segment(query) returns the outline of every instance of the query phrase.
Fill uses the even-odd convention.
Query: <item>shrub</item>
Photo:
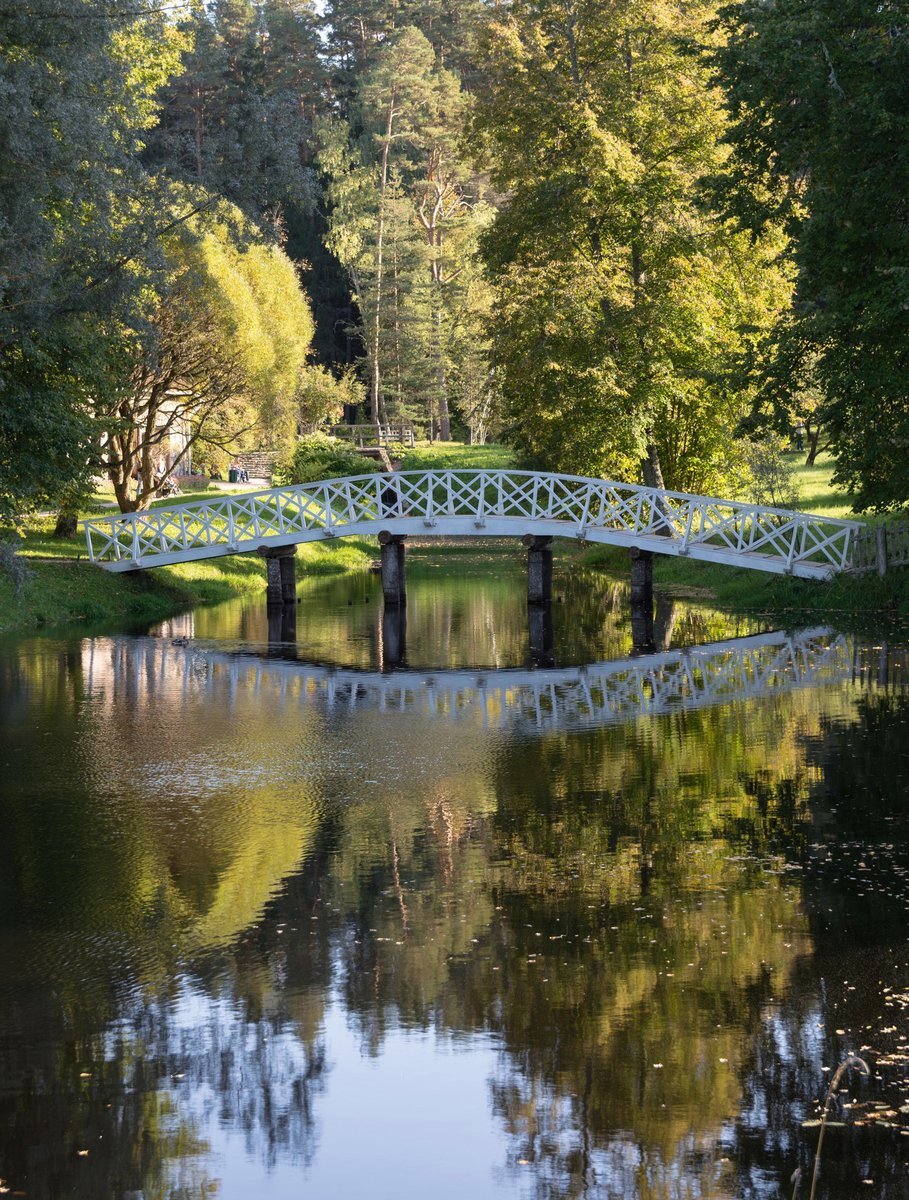
[[[0,546],[0,573],[7,576],[11,581],[15,598],[20,598],[31,574],[30,570],[26,562],[16,551],[15,545],[8,541],[1,541]]]
[[[340,376],[336,376],[324,366],[310,365],[303,370],[299,390],[300,418],[304,428],[314,428],[324,421],[339,421],[345,404],[361,405],[365,399],[365,388],[355,375],[353,367],[344,368]]]
[[[275,486],[315,482],[324,479],[377,472],[382,470],[381,464],[352,450],[347,443],[320,433],[315,433],[298,440],[293,456],[289,461],[275,464],[271,480]]]
[[[794,508],[799,502],[799,491],[793,464],[783,456],[787,446],[786,440],[776,435],[770,435],[759,441],[752,441],[745,444],[745,457],[750,476],[750,500],[758,504],[784,508]]]

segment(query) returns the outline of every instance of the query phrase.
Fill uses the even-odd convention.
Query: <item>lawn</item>
[[[470,445],[455,442],[443,443],[426,443],[419,443],[412,449],[406,451],[400,469],[407,471],[413,470],[475,468],[493,470],[514,468],[516,464],[514,451],[509,447],[500,444]]]
[[[784,456],[794,467],[794,481],[799,492],[798,507],[804,511],[835,518],[858,519],[852,509],[850,500],[846,493],[832,484],[831,479],[835,465],[828,454],[820,454],[813,466],[804,466],[804,456],[797,453]]]

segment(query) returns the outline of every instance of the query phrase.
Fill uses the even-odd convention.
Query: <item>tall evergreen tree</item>
[[[317,194],[312,166],[312,120],[324,93],[325,77],[319,54],[318,22],[310,0],[219,0],[209,8],[199,3],[181,25],[191,39],[193,48],[184,55],[184,69],[164,91],[161,121],[149,140],[146,159],[151,168],[183,181],[189,181],[228,199],[254,220],[280,226],[288,206],[311,211]]]

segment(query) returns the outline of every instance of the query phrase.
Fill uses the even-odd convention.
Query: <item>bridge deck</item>
[[[822,579],[849,568],[858,523],[738,502],[580,477],[517,471],[452,470],[374,474],[214,498],[134,514],[93,518],[84,523],[90,559],[110,571],[126,571],[346,536],[374,535],[382,530],[410,536],[553,536],[631,547],[763,571]]]

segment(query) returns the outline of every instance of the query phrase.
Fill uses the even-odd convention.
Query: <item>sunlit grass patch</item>
[[[405,451],[400,470],[435,470],[479,468],[493,470],[514,468],[516,464],[515,452],[510,447],[498,444],[470,445],[450,441],[449,443],[419,443],[412,449]]]

